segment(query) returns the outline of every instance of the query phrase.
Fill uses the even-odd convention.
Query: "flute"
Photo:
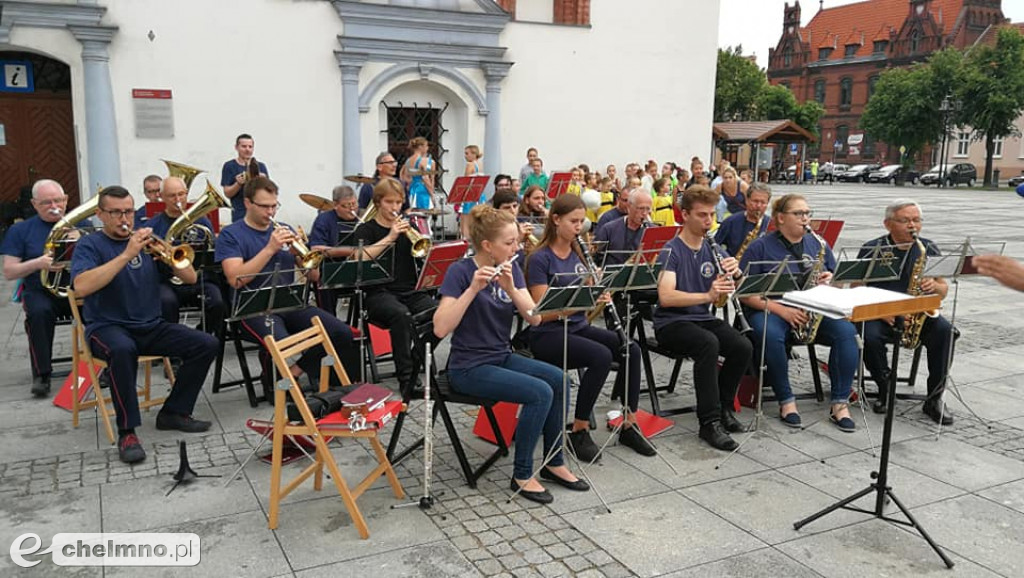
[[[492,277],[487,281],[490,283],[495,281],[502,273],[505,267],[511,267],[512,263],[515,262],[519,255],[518,252],[507,261],[497,266],[497,270]]]

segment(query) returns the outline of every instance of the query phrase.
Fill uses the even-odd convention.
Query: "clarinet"
[[[626,333],[620,317],[613,301],[607,303],[605,310],[609,313],[612,323],[612,330],[619,334],[622,347],[624,350],[629,347],[630,341]],[[596,266],[592,259],[589,250],[578,234],[575,239],[579,246],[584,259],[584,263],[592,276],[596,275]]]
[[[723,263],[722,250],[719,244],[715,241],[713,232],[707,231],[705,238],[710,247],[715,260],[717,272],[719,276],[727,276]],[[742,306],[735,297],[730,297],[730,301],[735,309],[735,318],[741,334],[751,333],[752,329],[744,316]]]

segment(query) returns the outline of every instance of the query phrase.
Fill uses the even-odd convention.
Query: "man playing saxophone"
[[[3,256],[3,275],[7,280],[24,279],[21,291],[21,302],[25,312],[25,328],[28,335],[31,368],[33,377],[32,394],[37,397],[45,397],[50,393],[51,353],[57,316],[65,317],[71,315],[67,299],[60,298],[43,287],[40,272],[46,270],[52,275],[61,275],[66,267],[62,264],[54,264],[54,255],[45,250],[45,244],[55,224],[65,215],[67,198],[60,184],[52,180],[44,179],[36,182],[32,188],[32,205],[37,215],[13,225],[4,237],[0,252]]]
[[[764,215],[771,199],[771,188],[765,183],[757,182],[751,185],[747,194],[745,211],[733,214],[724,220],[715,233],[715,241],[737,260],[741,259],[743,254],[753,241],[764,234],[767,230],[769,219]]]
[[[903,264],[899,280],[870,283],[874,286],[895,291],[921,295],[934,294],[945,298],[948,292],[948,284],[943,278],[924,277],[926,257],[940,255],[939,250],[932,242],[919,236],[923,225],[922,209],[915,201],[906,198],[892,202],[886,209],[883,224],[889,233],[865,243],[859,257],[866,258],[876,246],[891,246],[893,262]],[[903,319],[905,334],[902,343],[915,348],[918,343],[926,347],[928,368],[927,389],[927,400],[923,406],[923,412],[938,424],[951,425],[954,417],[944,410],[942,399],[954,339],[952,326],[947,319],[939,315],[931,316],[923,313]],[[894,318],[866,322],[864,330],[864,363],[879,390],[879,396],[871,408],[877,413],[884,413],[887,409],[885,403],[889,380],[889,367],[886,346],[895,339]]]
[[[161,283],[160,290],[161,305],[164,319],[172,323],[178,323],[180,306],[203,306],[205,324],[200,328],[211,334],[219,335],[225,314],[225,304],[217,278],[212,275],[203,276],[202,282],[188,285],[169,281]],[[145,223],[158,238],[165,238],[171,226],[182,214],[187,207],[188,188],[180,177],[167,177],[161,184],[161,197],[166,206],[164,210]],[[207,236],[213,234],[213,225],[206,217],[202,217],[195,222],[200,226],[187,229],[184,239],[165,239],[173,245],[184,243],[191,243],[213,246],[213,239]]]
[[[780,419],[788,426],[796,428],[802,425],[790,384],[788,372],[787,340],[794,334],[807,333],[811,342],[830,346],[828,369],[831,386],[830,420],[843,432],[853,432],[857,428],[849,413],[848,402],[859,358],[854,325],[848,321],[823,318],[815,331],[807,331],[811,315],[805,310],[784,305],[778,301],[754,296],[741,299],[743,305],[749,309],[746,316],[753,330],[755,354],[764,353],[765,377],[773,389],[780,408]],[[836,262],[831,250],[819,237],[807,231],[812,213],[804,197],[796,194],[786,194],[775,201],[772,214],[777,230],[752,242],[741,259],[740,270],[752,275],[772,273],[778,263],[788,258],[788,273],[804,277],[804,288],[830,282]],[[766,340],[762,346],[763,334]]]

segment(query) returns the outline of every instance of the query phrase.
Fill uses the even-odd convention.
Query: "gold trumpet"
[[[412,247],[411,253],[414,258],[424,258],[429,252],[432,246],[432,241],[427,237],[412,228],[411,223],[404,233],[411,243]],[[377,205],[371,205],[366,209],[364,213],[359,219],[360,224],[368,223],[376,218],[378,211]],[[391,213],[397,218],[400,216],[398,212]]]
[[[188,267],[192,264],[194,257],[194,250],[190,245],[184,244],[175,246],[168,241],[153,235],[144,250],[174,269],[183,269]]]
[[[300,267],[305,270],[309,270],[317,268],[323,260],[324,255],[322,251],[310,249],[305,242],[305,235],[301,227],[299,227],[296,234],[296,238],[291,242],[286,244],[285,249],[290,251],[298,260]],[[270,221],[275,229],[286,228],[281,225],[271,216]]]

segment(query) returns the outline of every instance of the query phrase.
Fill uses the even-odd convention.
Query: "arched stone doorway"
[[[0,148],[0,202],[24,203],[22,190],[40,178],[50,178],[61,183],[69,197],[69,207],[77,206],[80,200],[77,145],[72,107],[71,72],[67,64],[37,53],[14,51],[0,51],[0,62],[17,64],[25,75],[31,75],[32,83],[31,89],[18,92],[0,91],[0,122],[3,126],[4,143]]]

